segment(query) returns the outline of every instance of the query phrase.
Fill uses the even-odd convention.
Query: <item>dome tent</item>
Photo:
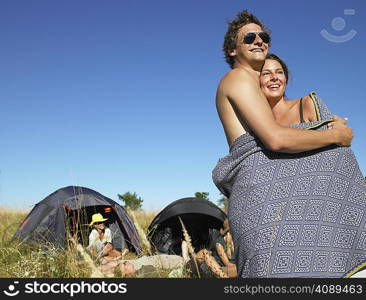
[[[197,250],[205,247],[209,244],[210,230],[215,229],[219,230],[227,216],[220,208],[213,203],[203,198],[198,198],[190,197],[180,199],[173,202],[164,208],[152,221],[148,228],[148,237],[158,252],[169,254],[181,255],[181,243],[183,236],[182,226],[178,217],[180,217],[192,240],[192,244]]]
[[[60,247],[65,247],[67,234],[76,237],[85,247],[88,242],[88,235],[91,229],[89,225],[93,214],[100,213],[107,219],[106,224],[110,229],[112,233],[112,241],[114,246],[117,250],[121,250],[122,240],[124,236],[127,246],[131,250],[140,254],[141,248],[138,234],[132,221],[124,209],[116,202],[91,189],[77,186],[69,186],[60,189],[54,192],[38,203],[34,207],[21,224],[12,239],[31,244],[51,244]]]

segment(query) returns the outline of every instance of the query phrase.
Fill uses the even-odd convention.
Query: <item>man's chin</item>
[[[260,55],[256,55],[252,57],[252,61],[259,62],[264,62],[266,58],[266,54],[262,54]]]

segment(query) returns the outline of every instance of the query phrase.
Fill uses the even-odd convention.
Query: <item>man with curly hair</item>
[[[245,10],[239,13],[236,18],[230,22],[225,36],[223,48],[226,60],[232,69],[221,80],[217,88],[216,105],[226,136],[229,146],[240,136],[248,131],[254,132],[268,150],[287,153],[296,153],[316,149],[333,144],[344,146],[349,146],[353,136],[352,129],[344,125],[346,121],[341,119],[332,130],[322,132],[282,127],[275,120],[268,102],[259,85],[259,75],[270,46],[271,37],[269,32],[257,17]]]
[[[241,12],[229,23],[223,46],[226,60],[232,70],[225,74],[218,85],[216,97],[216,107],[226,135],[227,141],[230,147],[230,153],[219,161],[213,172],[213,181],[223,194],[229,198],[228,218],[232,232],[235,250],[235,260],[239,277],[248,277],[260,267],[259,256],[250,259],[253,255],[249,239],[246,235],[259,218],[253,213],[245,215],[248,211],[244,208],[252,206],[259,211],[263,195],[252,193],[250,199],[244,197],[251,187],[249,178],[245,177],[249,167],[254,172],[251,161],[257,159],[261,149],[273,156],[272,152],[293,153],[298,153],[321,148],[334,144],[341,146],[350,146],[353,136],[352,129],[345,125],[346,120],[335,116],[333,122],[329,123],[333,130],[308,130],[280,126],[275,119],[270,106],[259,85],[259,76],[271,43],[271,35],[259,19],[246,10]],[[245,156],[241,157],[237,149],[244,149]],[[272,89],[279,88],[275,84],[270,83]],[[237,160],[231,159],[237,155]]]

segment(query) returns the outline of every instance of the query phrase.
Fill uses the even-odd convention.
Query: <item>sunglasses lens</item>
[[[247,44],[252,44],[254,41],[256,37],[256,33],[252,32],[249,33],[244,36],[244,42]]]
[[[261,38],[263,42],[268,44],[270,42],[270,38],[269,34],[265,32],[262,32],[258,34],[260,38]]]
[[[252,32],[248,33],[244,36],[244,43],[248,44],[252,44],[256,38],[256,33]],[[263,42],[268,44],[270,41],[270,37],[268,33],[264,32],[260,32],[259,34],[258,32],[259,37],[261,38]]]

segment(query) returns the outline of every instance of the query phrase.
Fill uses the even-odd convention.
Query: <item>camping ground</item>
[[[0,265],[1,263],[0,274],[0,278],[71,278],[90,277],[92,273],[90,266],[78,254],[75,248],[69,248],[62,250],[56,248],[45,251],[41,249],[10,241],[19,226],[29,212],[24,210],[15,210],[7,208],[0,208]],[[134,222],[145,232],[157,212],[149,212],[139,211],[134,213]],[[132,259],[138,257],[133,253],[129,253],[125,258]],[[143,253],[147,254],[147,245],[142,242]],[[162,272],[160,277],[166,277],[167,273]],[[122,274],[115,273],[116,278]]]

